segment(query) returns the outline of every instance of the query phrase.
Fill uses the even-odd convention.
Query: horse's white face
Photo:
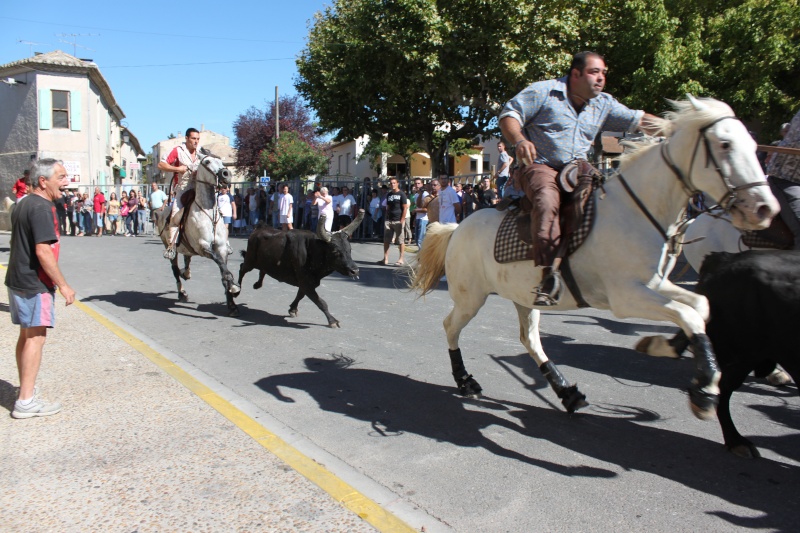
[[[756,157],[756,143],[742,123],[737,119],[721,119],[706,130],[705,135],[706,145],[701,137],[693,170],[697,186],[717,201],[724,199],[729,193],[729,187],[735,191],[735,199],[730,211],[733,224],[737,227],[750,230],[763,229],[768,226],[772,218],[778,214],[780,208],[768,185],[762,169]],[[746,185],[760,183],[764,184],[750,187]],[[718,164],[719,172],[714,168]],[[706,152],[706,146],[710,156]]]
[[[227,184],[230,177],[230,173],[225,167],[221,159],[211,156],[204,156],[197,173],[197,180],[210,185],[216,185],[218,177],[221,183]]]

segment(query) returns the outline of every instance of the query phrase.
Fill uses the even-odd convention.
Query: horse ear
[[[703,111],[709,108],[708,106],[694,97],[692,94],[687,93],[687,99],[692,105],[696,111]]]

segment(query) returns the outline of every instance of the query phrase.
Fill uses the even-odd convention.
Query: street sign
[[[141,167],[140,163],[136,162],[132,162],[128,163],[129,170],[139,170]]]
[[[268,176],[263,176],[259,178],[260,180],[260,185],[267,187],[270,181],[270,177]]]

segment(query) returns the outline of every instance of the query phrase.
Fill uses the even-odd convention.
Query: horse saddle
[[[751,231],[746,230],[742,231],[742,243],[751,248],[779,249],[784,250],[792,249],[794,245],[794,235],[784,221],[780,215],[773,218],[769,227],[763,230]]]
[[[561,243],[557,255],[565,258],[575,252],[587,238],[593,226],[595,217],[595,197],[594,192],[601,182],[602,174],[584,159],[568,164],[559,174],[556,180],[563,193],[560,209]],[[532,260],[534,245],[530,228],[532,203],[525,197],[509,201],[504,201],[496,206],[498,210],[508,210],[497,231],[494,249],[495,260],[499,263],[506,263],[525,260]]]

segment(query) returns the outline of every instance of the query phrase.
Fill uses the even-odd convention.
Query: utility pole
[[[275,88],[275,136],[276,140],[279,139],[280,134],[279,127],[279,97],[278,93],[279,89],[277,85]]]

